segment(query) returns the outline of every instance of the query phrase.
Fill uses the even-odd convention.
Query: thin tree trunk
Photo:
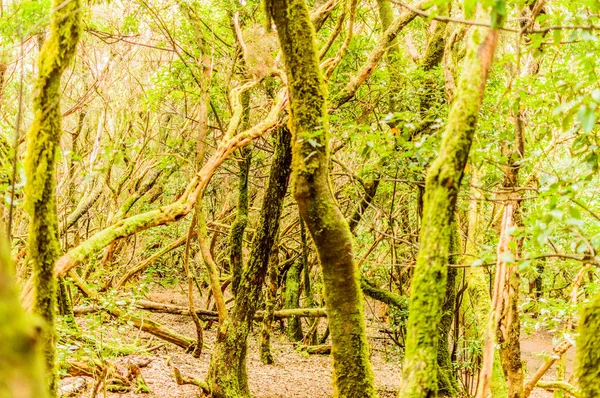
[[[440,324],[437,362],[439,367],[438,386],[439,395],[445,397],[455,397],[458,392],[458,381],[453,367],[449,345],[456,304],[457,286],[457,268],[452,268],[448,270],[446,295],[442,308],[442,315]],[[453,222],[452,227],[453,232],[451,238],[450,253],[458,252],[458,230]],[[450,264],[456,264],[456,257],[450,257]]]
[[[239,150],[239,154],[241,159],[239,166],[238,201],[236,218],[232,224],[230,232],[230,248],[229,261],[230,271],[232,278],[232,290],[234,297],[237,293],[243,270],[243,257],[242,253],[244,233],[248,223],[249,202],[248,195],[248,185],[252,154],[250,148],[244,147]],[[246,108],[247,110],[248,105],[246,100]]]
[[[304,0],[268,0],[266,5],[268,14],[275,23],[284,58],[290,96],[291,114],[290,123],[293,136],[294,176],[294,194],[302,216],[314,241],[322,268],[325,300],[332,343],[334,397],[374,397],[375,393],[364,320],[364,304],[359,282],[359,274],[354,259],[351,234],[347,223],[336,203],[329,186],[328,165],[329,161],[325,103],[326,92],[319,66],[315,40],[315,31],[310,21],[308,9]]]
[[[446,291],[447,265],[455,204],[476,126],[488,72],[491,67],[498,38],[498,30],[492,28],[486,32],[482,29],[475,29],[470,40],[456,97],[449,115],[447,126],[442,141],[439,155],[432,164],[427,174],[423,218],[420,236],[420,248],[411,285],[406,351],[399,397],[406,398],[430,397],[437,395],[437,364],[438,334],[442,311],[442,306]]]
[[[470,326],[466,331],[468,338],[476,340],[483,346],[484,340],[484,332],[491,307],[491,300],[487,272],[483,267],[476,267],[466,271],[467,288],[465,292],[467,296],[464,305],[465,314],[471,319]],[[472,256],[478,256],[480,251],[481,239],[483,232],[480,227],[480,201],[481,195],[476,186],[480,184],[479,174],[474,169],[471,174],[471,184],[470,200],[468,208],[468,228],[465,246],[465,254]],[[494,357],[490,388],[492,397],[504,398],[508,394],[507,385],[499,354],[496,350]],[[481,356],[477,356],[472,362],[478,361]],[[465,259],[470,262],[472,257]]]
[[[286,274],[285,293],[285,308],[288,309],[300,308],[300,279],[303,263],[299,257],[288,270]],[[289,318],[287,325],[287,334],[290,339],[294,341],[301,341],[303,338],[303,332],[300,318]]]
[[[274,364],[274,359],[271,350],[271,340],[272,324],[274,319],[274,315],[278,286],[278,277],[280,269],[278,250],[277,244],[274,243],[269,264],[268,277],[269,282],[265,302],[265,314],[263,320],[263,327],[261,331],[261,338],[260,355],[261,361],[265,364]]]
[[[275,153],[268,184],[265,193],[259,222],[256,234],[253,241],[248,263],[241,277],[234,306],[229,320],[220,323],[215,346],[212,353],[208,374],[208,383],[213,397],[220,398],[250,397],[248,384],[246,364],[247,340],[258,305],[259,298],[267,271],[272,248],[278,232],[280,216],[291,172],[291,135],[286,128],[281,127],[277,129]]]
[[[504,210],[497,252],[497,256],[496,275],[494,283],[494,291],[491,303],[491,309],[488,318],[483,349],[483,364],[479,376],[478,385],[476,395],[477,398],[487,398],[492,378],[493,370],[493,365],[495,361],[495,339],[497,326],[503,311],[503,305],[506,299],[507,292],[504,287],[508,282],[511,273],[510,268],[502,258],[506,253],[510,253],[509,246],[510,239],[509,230],[512,226],[513,214],[513,208],[511,203],[508,203]]]
[[[26,183],[25,188],[25,207],[30,216],[28,243],[29,259],[33,268],[33,279],[36,292],[33,310],[45,320],[43,331],[43,342],[46,355],[46,363],[49,396],[56,396],[58,377],[55,361],[55,330],[54,321],[57,299],[57,285],[53,269],[60,252],[59,231],[55,192],[56,186],[56,174],[55,167],[61,132],[60,88],[61,76],[75,54],[81,30],[81,0],[74,0],[65,4],[60,0],[54,0],[51,14],[50,35],[43,45],[39,56],[38,73],[35,84],[33,103],[34,120],[27,136],[27,152],[25,160]]]

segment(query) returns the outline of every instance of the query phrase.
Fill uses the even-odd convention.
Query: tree
[[[293,168],[294,196],[315,244],[323,272],[323,279],[330,332],[332,339],[332,353],[334,364],[334,397],[370,397],[375,395],[371,365],[369,361],[369,351],[365,329],[363,304],[358,271],[355,265],[352,238],[348,224],[333,198],[328,178],[329,150],[326,105],[326,93],[317,58],[314,29],[310,21],[308,9],[304,0],[269,0],[266,5],[268,15],[275,23],[285,62],[291,110],[290,123],[293,139]]]
[[[283,201],[286,194],[291,170],[291,135],[286,127],[278,127],[275,136],[275,156],[272,164],[268,183],[262,205],[258,231],[254,238],[248,262],[241,275],[236,291],[236,301],[230,317],[219,325],[216,344],[212,354],[208,375],[208,383],[212,396],[220,398],[250,397],[246,364],[247,342],[267,272],[272,249],[278,233]]]
[[[61,85],[61,76],[74,56],[81,31],[81,1],[73,0],[66,3],[56,0],[53,4],[49,37],[44,43],[40,52],[38,66],[38,76],[35,84],[33,104],[34,120],[27,136],[27,152],[25,162],[27,181],[25,189],[26,197],[26,208],[30,216],[28,244],[28,253],[33,269],[35,289],[35,300],[34,311],[44,319],[43,337],[50,396],[55,396],[58,382],[55,359],[55,326],[54,322],[57,292],[54,266],[60,254],[60,245],[58,237],[58,223],[55,193],[56,185],[56,175],[55,168],[58,146],[61,135],[61,111],[60,107]]]
[[[0,236],[0,323],[0,338],[3,343],[0,347],[0,397],[44,398],[49,396],[44,375],[44,365],[40,325],[24,312],[19,303],[16,288],[14,282],[14,267],[10,258],[10,251],[3,232]]]
[[[426,181],[423,216],[420,237],[420,248],[414,275],[411,284],[411,295],[409,305],[408,336],[402,380],[398,397],[428,397],[437,393],[437,363],[438,333],[442,312],[442,305],[446,289],[448,256],[451,238],[452,224],[457,197],[475,131],[488,73],[491,67],[498,39],[498,28],[501,24],[503,16],[495,9],[492,19],[492,29],[486,31],[477,28],[471,35],[456,96],[451,108],[439,154],[428,170]],[[500,11],[504,5],[496,5]]]

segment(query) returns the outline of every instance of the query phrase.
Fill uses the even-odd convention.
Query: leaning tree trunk
[[[579,325],[579,336],[577,340],[577,368],[576,372],[578,377],[582,398],[593,398],[600,397],[600,294],[597,294],[590,302],[585,304],[581,313]]]
[[[65,3],[61,0],[55,0],[53,6],[50,35],[43,45],[38,60],[38,75],[35,83],[33,103],[34,119],[27,137],[27,152],[25,160],[26,183],[25,188],[25,207],[30,216],[28,244],[29,259],[32,265],[36,292],[34,310],[46,321],[43,330],[43,342],[45,350],[49,393],[55,397],[58,378],[55,363],[55,336],[54,317],[57,293],[53,267],[60,253],[60,248],[55,191],[56,184],[55,167],[59,142],[61,134],[60,87],[61,75],[74,56],[81,29],[81,0],[73,0]]]
[[[216,344],[212,353],[208,376],[208,383],[213,397],[222,398],[251,397],[248,385],[246,364],[247,338],[250,332],[268,267],[271,250],[278,233],[280,216],[291,170],[291,136],[288,130],[282,127],[277,130],[276,139],[275,155],[271,169],[268,185],[266,189],[261,210],[260,219],[247,266],[241,276],[234,307],[230,318],[219,326]]]
[[[432,164],[427,174],[422,225],[420,233],[420,248],[411,285],[406,351],[399,397],[406,398],[436,397],[438,372],[437,366],[438,336],[446,287],[448,256],[452,231],[452,222],[457,196],[474,134],[488,73],[491,66],[498,37],[498,29],[492,29],[485,32],[481,29],[476,29],[471,36],[455,101],[452,106],[438,156]],[[499,22],[497,16],[494,21],[494,27],[498,26]]]
[[[328,174],[328,138],[325,103],[326,91],[319,66],[315,42],[315,31],[310,21],[308,9],[304,0],[267,0],[266,5],[268,14],[275,23],[284,58],[290,96],[291,114],[290,123],[293,136],[293,157],[294,193],[303,219],[306,223],[315,244],[323,272],[324,293],[332,342],[334,397],[373,397],[375,393],[364,320],[363,300],[359,282],[359,275],[354,259],[351,234],[347,223],[336,203],[330,188]]]
[[[10,258],[10,251],[4,235],[0,233],[0,341],[3,341],[0,345],[0,397],[39,398],[44,398],[48,396],[44,380],[44,372],[42,351],[39,342],[39,329],[32,320],[28,319],[19,302],[15,285],[13,279],[14,268]],[[0,229],[4,230],[4,225],[0,225]]]

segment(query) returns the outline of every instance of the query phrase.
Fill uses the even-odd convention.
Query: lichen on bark
[[[33,267],[33,275],[36,292],[34,311],[44,318],[43,338],[48,376],[48,388],[51,396],[56,396],[57,378],[55,362],[55,347],[54,314],[56,306],[56,280],[53,274],[53,267],[60,253],[55,192],[56,183],[55,166],[61,131],[60,91],[61,75],[74,57],[81,32],[81,0],[72,0],[65,3],[60,0],[54,0],[52,9],[49,38],[44,42],[39,55],[38,66],[38,75],[35,82],[33,102],[34,119],[27,136],[27,150],[25,161],[26,184],[25,189],[25,208],[30,217],[28,243],[29,260]]]

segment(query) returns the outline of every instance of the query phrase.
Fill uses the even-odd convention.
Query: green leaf
[[[595,125],[596,121],[596,117],[595,113],[593,109],[587,106],[581,106],[578,112],[578,120],[580,121],[583,131],[587,133],[591,132]]]
[[[512,252],[508,251],[503,253],[500,255],[500,260],[504,263],[514,263],[515,259],[514,255]]]

